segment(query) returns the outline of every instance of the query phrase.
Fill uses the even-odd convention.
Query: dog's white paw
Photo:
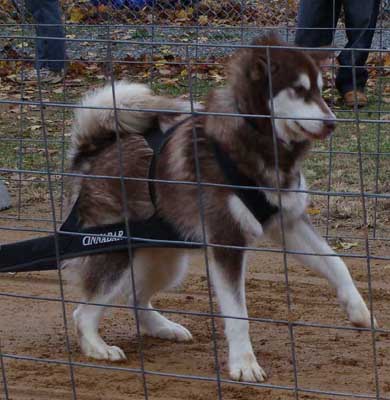
[[[350,304],[347,309],[348,317],[351,323],[356,327],[371,328],[371,315],[365,303],[363,302],[356,304]],[[374,328],[378,328],[378,324],[374,316]]]
[[[230,375],[233,380],[249,382],[263,382],[267,377],[266,373],[260,366],[257,361],[255,357],[252,353],[246,353],[235,359],[230,361],[230,366],[229,364],[230,371]]]
[[[178,341],[188,341],[192,340],[192,336],[189,330],[179,324],[173,322],[166,319],[164,322],[147,330],[144,330],[144,333],[149,336],[156,337],[163,339],[173,340]]]
[[[350,288],[345,288],[339,291],[339,298],[342,305],[345,310],[346,310],[349,320],[354,326],[366,328],[371,328],[371,315],[363,299],[357,291],[355,287],[348,287]],[[378,325],[374,317],[374,327],[377,329]]]
[[[110,346],[105,343],[103,344],[101,343],[97,345],[93,345],[90,343],[86,343],[84,342],[81,346],[84,354],[88,357],[93,358],[99,360],[107,360],[115,362],[120,362],[118,361],[126,360],[126,356],[122,349],[116,346]]]

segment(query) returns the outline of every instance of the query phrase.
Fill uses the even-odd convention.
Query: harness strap
[[[123,223],[80,229],[78,207],[79,199],[77,199],[68,217],[56,234],[48,236],[10,244],[0,245],[0,272],[17,272],[50,270],[57,269],[57,261],[87,255],[127,250],[130,240],[132,248],[147,247],[154,247],[197,248],[202,247],[202,243],[183,241],[178,233],[171,224],[154,214],[150,219],[139,221],[129,221],[131,237],[126,237],[126,225]],[[265,222],[279,210],[269,202],[262,191],[254,189],[243,189],[238,186],[246,186],[257,187],[256,182],[240,172],[237,165],[216,141],[212,143],[216,159],[227,182],[235,187],[235,192],[260,223]],[[154,152],[149,174],[149,179],[154,179],[156,160],[161,151],[176,129],[192,117],[190,116],[169,129],[158,140],[151,135],[147,138]],[[155,195],[154,182],[150,181],[149,186],[152,198],[155,205]],[[56,240],[58,245],[58,255],[55,250]]]
[[[149,179],[148,183],[150,196],[153,204],[156,208],[155,181],[154,183],[156,164],[157,158],[168,141],[177,128],[193,117],[191,116],[180,121],[171,127],[164,133],[159,129],[153,129],[146,134],[145,137],[146,141],[153,151],[153,154],[149,169],[148,179]],[[79,230],[79,218],[78,211],[79,197],[78,197],[71,210],[67,218],[61,226],[60,230],[67,231],[72,231],[74,232]]]
[[[234,191],[235,193],[255,217],[261,224],[265,223],[271,217],[279,211],[279,208],[271,203],[270,202],[263,191],[255,189],[258,185],[255,181],[246,175],[242,174],[238,168],[237,163],[233,161],[227,152],[223,151],[220,145],[215,141],[213,141],[213,148],[214,154],[224,176],[228,183],[234,186]],[[252,187],[253,189],[245,189],[243,186]]]
[[[241,187],[246,186],[255,188],[259,185],[252,179],[240,172],[238,168],[237,163],[233,161],[227,152],[223,151],[217,141],[213,140],[212,144],[215,157],[226,180],[230,184],[235,187],[234,190],[237,195],[260,223],[264,223],[273,215],[278,212],[279,208],[268,201],[264,192],[260,190],[250,189],[242,189]],[[149,171],[149,191],[153,203],[156,207],[155,181],[154,183],[157,159],[166,144],[177,128],[192,118],[192,115],[169,128],[164,134],[156,130],[145,136],[150,146],[154,152]],[[255,130],[257,129],[256,118],[247,117],[245,118]]]
[[[125,223],[121,223],[81,229],[74,225],[72,230],[66,231],[62,226],[56,234],[8,244],[0,245],[0,272],[21,272],[51,270],[57,269],[57,262],[77,257],[84,257],[90,255],[122,251],[127,251],[130,242],[132,248],[156,247],[195,248],[201,247],[202,243],[182,241],[173,226],[157,216],[153,217],[145,221],[129,221],[131,237],[127,237]],[[58,255],[56,251],[56,241],[58,245]]]
[[[259,128],[257,124],[257,120],[262,117],[259,117],[249,116],[241,115],[241,119],[242,117],[250,126],[253,130],[258,131]],[[286,146],[288,146],[288,143],[282,138],[277,135],[276,136],[277,141]],[[241,109],[238,104],[237,102],[236,104],[237,110],[239,113],[240,114],[245,114]]]
[[[163,133],[160,129],[156,129],[144,136],[146,140],[147,140],[148,144],[153,151],[153,154],[149,169],[148,181],[149,189],[149,193],[153,204],[156,209],[156,196],[155,183],[153,180],[155,180],[157,159],[163,149],[177,128],[182,125],[193,117],[191,114],[190,116],[180,121],[176,124],[172,126],[166,131]]]

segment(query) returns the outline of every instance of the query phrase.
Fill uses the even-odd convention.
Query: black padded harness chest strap
[[[258,185],[253,179],[241,173],[238,168],[236,163],[231,158],[228,153],[223,151],[218,143],[214,140],[213,147],[214,154],[223,173],[227,182],[231,185],[235,185],[234,192],[251,212],[258,221],[262,224],[266,223],[272,216],[278,212],[279,208],[276,206],[270,203],[263,190],[249,189],[245,189],[242,187],[251,187],[256,188]]]
[[[250,189],[244,189],[241,187],[255,187],[259,185],[248,176],[241,173],[237,165],[231,158],[227,152],[223,151],[217,141],[213,141],[212,146],[215,157],[228,184],[234,186],[235,193],[251,212],[258,221],[262,224],[269,220],[272,216],[278,212],[279,208],[268,201],[264,192],[260,190]],[[154,152],[149,171],[149,191],[153,204],[156,205],[156,201],[155,186],[153,180],[155,177],[156,162],[159,155],[170,138],[177,128],[192,118],[192,116],[184,119],[170,128],[164,133],[155,129],[145,137],[149,145]]]
[[[182,125],[189,120],[193,118],[191,115],[171,127],[164,133],[159,128],[151,130],[145,137],[145,138],[149,146],[153,151],[153,155],[149,169],[149,175],[148,173],[149,183],[149,191],[152,202],[155,207],[156,205],[156,197],[155,186],[153,180],[155,179],[156,171],[156,162],[158,157],[168,141],[177,128]]]

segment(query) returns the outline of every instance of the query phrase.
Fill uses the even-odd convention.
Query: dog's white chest
[[[263,234],[263,229],[261,224],[250,211],[237,195],[231,195],[229,198],[228,206],[233,217],[239,225],[242,231],[244,232],[248,239],[253,240],[262,236]]]
[[[305,178],[301,172],[300,176],[299,181],[288,190],[290,191],[284,191],[280,192],[281,204],[283,212],[289,217],[293,219],[302,215],[305,211],[309,203],[309,196],[307,192],[307,188]],[[266,191],[265,193],[268,200],[274,205],[279,207],[279,193],[276,191]]]

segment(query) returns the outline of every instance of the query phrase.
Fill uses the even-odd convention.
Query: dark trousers
[[[354,48],[369,49],[371,46],[380,6],[380,0],[301,0],[299,6],[297,31],[295,39],[295,43],[300,46],[310,47],[331,46],[335,30],[340,14],[342,5],[344,9],[346,33],[348,41],[345,48]],[[339,55],[338,59],[340,66],[336,79],[336,86],[341,94],[354,89],[353,70],[355,68],[356,78],[356,87],[359,89],[364,89],[368,76],[365,66],[369,52],[364,50],[358,51],[343,50]],[[323,28],[321,29],[309,29],[311,28]]]
[[[36,68],[40,68],[45,67],[53,71],[59,72],[65,67],[65,41],[56,39],[57,38],[65,38],[61,17],[61,12],[58,0],[25,0],[26,6],[28,10],[32,15],[36,26],[36,36],[49,37],[51,39],[36,39]],[[52,24],[50,26],[44,24]]]

